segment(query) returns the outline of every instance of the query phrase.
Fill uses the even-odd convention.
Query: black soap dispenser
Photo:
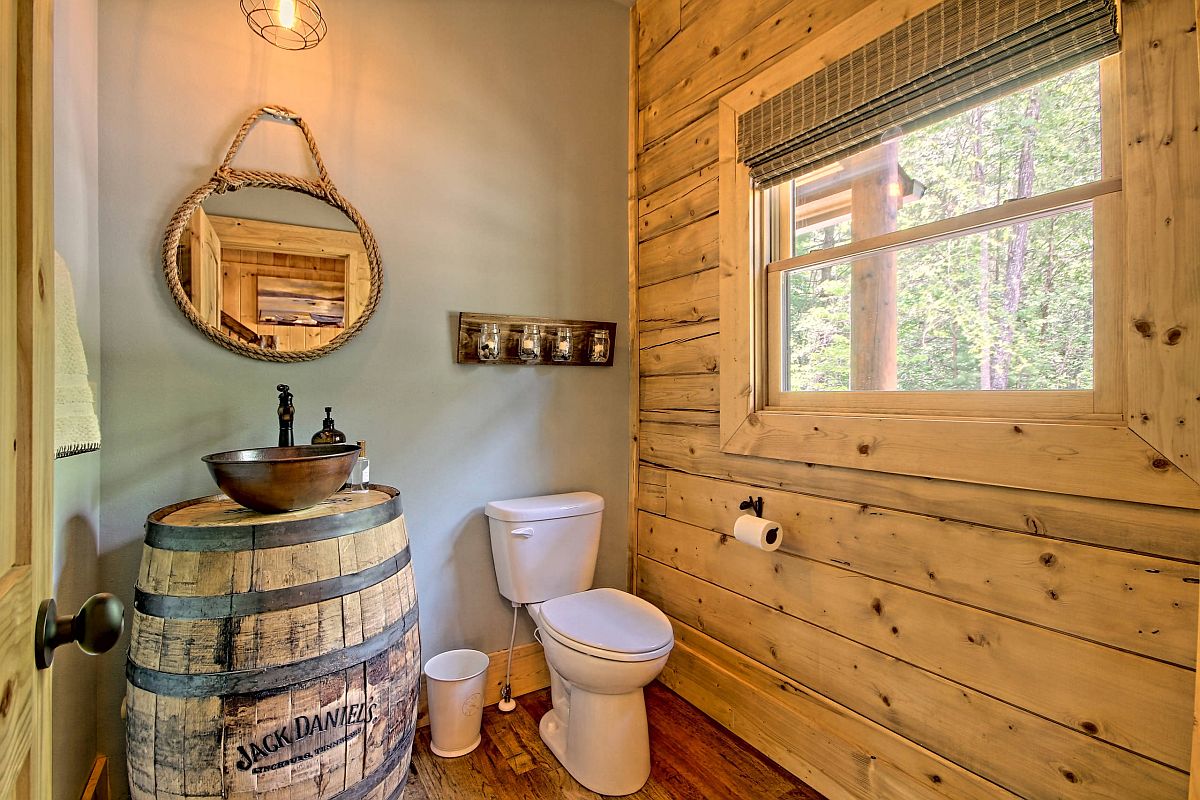
[[[347,442],[345,434],[335,428],[335,422],[331,415],[332,407],[325,407],[326,417],[323,422],[323,426],[321,430],[314,434],[311,439],[311,444],[338,444]]]

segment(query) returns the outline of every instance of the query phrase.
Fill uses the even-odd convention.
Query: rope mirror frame
[[[358,334],[377,308],[382,291],[383,271],[378,245],[369,226],[352,204],[338,191],[329,176],[309,126],[299,115],[281,106],[263,106],[253,112],[238,130],[225,157],[210,179],[190,193],[174,213],[165,231],[162,248],[162,269],[169,289],[177,305],[194,327],[215,343],[240,355],[258,360],[282,363],[314,360],[333,352]],[[201,318],[184,289],[180,280],[178,249],[183,233],[196,209],[209,196],[243,188],[273,188],[305,194],[325,202],[344,213],[355,226],[363,241],[370,269],[370,291],[362,311],[355,320],[330,342],[304,350],[290,351],[269,350],[249,344],[225,333]],[[230,165],[253,126],[264,116],[294,123],[304,136],[320,180],[312,180],[274,171],[237,169]]]

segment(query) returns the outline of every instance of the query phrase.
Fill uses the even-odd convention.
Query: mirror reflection
[[[336,208],[308,195],[279,189],[246,188],[210,195],[197,207],[179,241],[177,260],[180,281],[195,310],[205,323],[249,345],[268,350],[298,352],[328,344],[355,322],[365,309],[371,290],[371,271],[366,247],[353,222]]]

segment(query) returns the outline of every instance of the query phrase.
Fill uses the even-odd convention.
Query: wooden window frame
[[[1166,304],[1170,295],[1161,285],[1192,266],[1178,262],[1179,242],[1163,242],[1129,225],[1159,211],[1154,182],[1169,182],[1170,158],[1146,170],[1129,172],[1120,192],[1107,191],[1093,201],[1097,227],[1113,239],[1097,251],[1094,289],[1096,358],[1106,358],[1112,368],[1099,372],[1093,392],[1058,393],[1041,415],[1021,398],[1029,393],[979,392],[981,402],[931,413],[929,404],[895,402],[883,413],[877,401],[833,403],[801,409],[768,405],[767,369],[764,212],[754,206],[764,202],[751,186],[749,170],[735,155],[738,115],[935,4],[934,0],[910,4],[877,2],[721,98],[718,104],[721,352],[720,448],[727,453],[1151,503],[1200,507],[1200,443],[1193,454],[1186,445],[1200,438],[1200,428],[1179,423],[1186,431],[1184,447],[1169,447],[1181,437],[1177,430],[1157,437],[1155,396],[1135,384],[1134,372],[1146,369],[1135,341],[1149,323],[1146,309],[1127,316],[1144,297]],[[1129,131],[1155,117],[1153,107],[1168,100],[1145,91],[1154,70],[1178,69],[1151,63],[1158,45],[1153,15],[1136,15],[1133,58],[1123,53],[1103,61],[1102,103],[1120,106],[1124,137],[1104,136],[1105,181],[1116,179],[1130,159]],[[1187,391],[1180,364],[1155,351],[1156,381],[1172,392],[1160,405],[1169,409]],[[1124,263],[1153,251],[1172,258],[1171,268],[1128,274]],[[1200,74],[1173,89],[1192,107],[1200,96]],[[1170,237],[1196,245],[1200,236],[1175,229]],[[1188,151],[1174,158],[1192,158],[1200,148],[1189,138]],[[1153,154],[1143,149],[1136,154],[1144,162]]]

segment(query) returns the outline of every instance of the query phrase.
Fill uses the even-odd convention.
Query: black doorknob
[[[84,652],[93,655],[105,652],[112,648],[120,638],[124,624],[124,607],[122,602],[112,594],[102,593],[93,596],[86,601],[75,616],[57,616],[57,608],[54,599],[44,600],[40,605],[35,628],[35,658],[38,669],[46,669],[52,664],[55,648],[75,641]]]

